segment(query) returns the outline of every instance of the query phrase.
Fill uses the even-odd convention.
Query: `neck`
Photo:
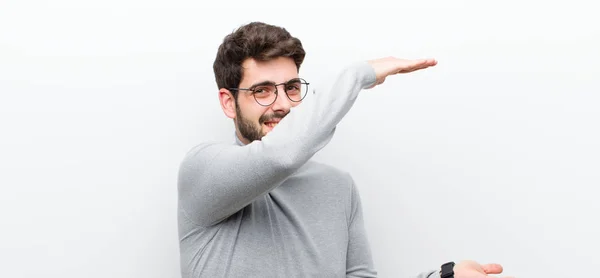
[[[240,132],[236,130],[235,135],[235,139],[237,144],[240,145],[246,145],[250,143],[247,139],[240,135],[242,134],[238,133]]]

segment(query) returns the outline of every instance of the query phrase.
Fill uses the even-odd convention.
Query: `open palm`
[[[387,77],[392,75],[399,74],[408,73],[424,69],[430,67],[435,66],[438,62],[434,59],[415,59],[417,60],[402,59],[394,57],[387,57],[367,61],[374,68],[376,75],[376,82],[370,88],[372,88],[378,85],[383,83]]]
[[[474,261],[463,261],[458,264],[454,266],[454,278],[488,278],[492,277],[505,278],[511,278],[506,276],[501,277],[499,276],[491,276],[488,274],[498,274],[502,273],[503,269],[502,265],[496,264],[487,264],[481,265]]]

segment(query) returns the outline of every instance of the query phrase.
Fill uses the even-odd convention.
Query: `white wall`
[[[179,161],[187,150],[202,140],[231,140],[233,126],[219,110],[212,66],[216,50],[223,37],[239,25],[255,19],[281,25],[302,39],[308,53],[302,74],[314,82],[325,81],[349,62],[392,55],[407,58],[434,57],[440,65],[423,72],[391,78],[381,87],[364,92],[338,129],[335,139],[315,158],[351,172],[360,186],[375,262],[382,277],[408,277],[450,260],[470,259],[504,264],[507,274],[523,277],[593,277],[597,274],[600,256],[598,187],[600,183],[600,90],[597,79],[600,74],[600,25],[591,1],[502,1],[491,4],[486,1],[367,1],[352,9],[341,3],[325,7],[305,2],[221,2],[216,9],[196,1],[67,1],[0,1],[0,186],[0,277],[179,277],[176,212],[176,177]]]

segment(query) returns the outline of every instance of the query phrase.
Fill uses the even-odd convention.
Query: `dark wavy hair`
[[[293,59],[298,71],[305,57],[305,51],[300,40],[294,37],[284,28],[260,22],[252,22],[238,28],[232,33],[226,36],[219,48],[213,66],[216,81],[218,88],[237,88],[241,82],[243,71],[242,64],[246,59],[251,58],[260,61],[266,61],[281,57],[289,57]],[[237,91],[233,91],[232,93],[237,100]]]

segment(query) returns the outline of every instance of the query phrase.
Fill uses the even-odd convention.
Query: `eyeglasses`
[[[269,106],[273,104],[276,100],[278,96],[278,86],[284,85],[284,90],[289,100],[293,102],[298,102],[302,101],[307,94],[308,88],[309,83],[301,78],[296,78],[287,82],[278,84],[273,83],[268,81],[260,83],[249,88],[227,88],[230,90],[238,90],[251,91],[254,98],[256,102],[260,105],[265,106]]]

